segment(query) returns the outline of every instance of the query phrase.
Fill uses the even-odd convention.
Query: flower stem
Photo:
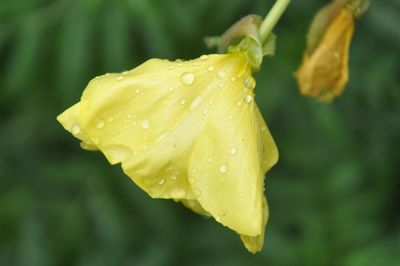
[[[264,42],[272,31],[275,26],[289,4],[291,0],[277,0],[276,2],[263,21],[259,29],[260,32],[261,42]]]

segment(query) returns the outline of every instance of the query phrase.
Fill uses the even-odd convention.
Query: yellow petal
[[[217,221],[241,234],[249,249],[254,251],[262,246],[266,208],[263,204],[264,173],[276,163],[278,156],[276,146],[254,101],[253,91],[255,84],[250,68],[243,54],[239,53],[203,56],[198,59],[184,62],[172,62],[165,60],[153,59],[130,71],[119,74],[109,74],[93,79],[84,92],[80,103],[65,112],[74,119],[67,119],[63,113],[58,120],[70,131],[71,123],[76,123],[80,126],[82,134],[76,136],[86,143],[94,144],[104,154],[111,164],[121,163],[124,172],[139,186],[151,196],[155,198],[170,198],[181,202],[187,207],[200,214],[214,217]]]
[[[262,248],[264,243],[265,231],[265,227],[267,223],[269,214],[268,206],[266,198],[264,196],[263,200],[262,219],[263,226],[262,227],[262,233],[259,235],[255,236],[251,236],[241,235],[241,239],[243,242],[245,246],[251,253],[255,253],[260,251]]]
[[[65,129],[71,133],[77,138],[81,140],[81,147],[87,150],[97,150],[97,148],[94,143],[90,140],[82,128],[80,122],[79,118],[80,112],[80,103],[78,103],[69,108],[57,117],[57,120],[62,124]]]
[[[316,97],[323,101],[329,101],[342,93],[348,81],[348,67],[349,49],[354,29],[354,19],[352,13],[347,8],[342,8],[336,17],[332,20],[323,37],[316,48],[309,54],[305,52],[302,64],[295,74],[299,84],[300,92],[305,95]]]
[[[221,91],[221,95],[211,109],[213,115],[208,116],[196,140],[193,150],[189,167],[189,176],[194,180],[191,184],[193,191],[198,192],[198,199],[200,203],[216,220],[243,235],[256,236],[262,234],[262,204],[264,181],[264,173],[262,168],[263,156],[263,141],[258,109],[253,99],[252,88],[246,88],[244,84],[253,82],[249,72],[247,72],[232,86],[227,86]],[[233,73],[238,70],[232,69]],[[273,147],[274,153],[277,148]],[[273,142],[273,139],[267,141]]]

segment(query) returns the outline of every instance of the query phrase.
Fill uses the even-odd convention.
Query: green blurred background
[[[373,1],[371,8],[364,18],[358,21],[351,49],[351,80],[343,96],[328,106],[299,95],[292,74],[300,62],[307,28],[314,13],[328,1],[320,0],[294,0],[275,31],[278,36],[278,49],[275,58],[265,60],[262,70],[257,75],[257,100],[280,150],[280,160],[267,177],[266,193],[270,203],[270,216],[264,250],[255,256],[247,252],[236,234],[213,221],[196,215],[173,201],[151,199],[123,174],[119,166],[110,166],[101,154],[81,150],[77,141],[56,122],[55,117],[78,100],[87,82],[95,76],[108,72],[118,72],[133,68],[151,57],[191,59],[207,52],[202,40],[205,35],[219,35],[234,22],[249,13],[264,15],[273,4],[274,0],[74,0],[0,0],[0,265],[90,265],[222,265],[233,266],[272,265],[302,265],[385,266],[400,265],[400,64],[400,0]]]

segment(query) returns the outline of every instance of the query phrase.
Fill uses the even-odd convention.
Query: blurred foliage
[[[351,48],[351,80],[345,93],[330,106],[299,96],[292,74],[299,63],[305,44],[305,33],[313,15],[327,0],[297,0],[293,2],[277,28],[278,48],[276,57],[265,61],[262,69],[257,75],[257,101],[280,149],[280,163],[268,174],[266,189],[271,211],[264,251],[254,256],[246,252],[236,234],[212,221],[199,217],[173,201],[153,200],[133,184],[117,166],[111,167],[100,153],[92,153],[81,150],[77,142],[56,123],[55,117],[67,107],[76,102],[88,81],[96,75],[130,69],[152,57],[190,59],[207,52],[202,41],[204,36],[219,35],[234,22],[250,12],[264,15],[275,0],[54,0],[13,0],[0,3],[0,265],[195,265],[274,265],[334,265],[353,266],[400,265],[400,155],[400,30],[400,0],[374,1],[367,15],[357,22],[356,34]]]

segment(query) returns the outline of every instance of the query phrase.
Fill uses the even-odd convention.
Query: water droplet
[[[198,189],[193,189],[193,191],[196,196],[200,196],[201,195],[201,191]]]
[[[209,67],[208,65],[208,71],[212,72],[214,70],[214,66],[210,65]]]
[[[231,81],[234,82],[236,81],[236,78],[234,77],[232,77]]]
[[[169,92],[173,92],[174,90],[173,86],[172,88],[171,86],[169,89]]]
[[[241,192],[240,195],[242,197],[244,197],[245,193],[243,192]]]
[[[133,127],[136,127],[137,123],[136,121],[133,121],[132,124]]]
[[[218,223],[219,222],[221,221],[221,217],[220,216],[216,216],[215,219]]]
[[[193,101],[190,106],[190,109],[194,109],[196,107],[201,103],[202,99],[200,96],[198,97],[194,100]]]
[[[73,124],[71,128],[71,132],[75,135],[79,134],[81,132],[81,128],[80,128],[79,124],[75,124],[77,123]]]
[[[264,127],[263,125],[261,128],[261,132],[262,130],[264,132],[266,129],[265,125]]]
[[[122,162],[126,160],[130,157],[132,153],[131,149],[125,146],[121,145],[109,145],[104,147],[103,146],[102,150],[107,156],[107,157],[113,164]]]
[[[98,137],[93,137],[91,140],[93,143],[97,145],[97,143],[98,145],[100,141]]]
[[[177,189],[173,189],[171,192],[171,197],[174,198],[184,198],[186,195],[186,191],[183,189],[175,188]]]
[[[219,71],[217,75],[218,80],[219,79],[223,79],[226,75],[227,74],[223,71]]]
[[[167,67],[168,70],[172,70],[173,68],[173,66],[171,65]]]
[[[189,72],[186,72],[181,75],[181,79],[182,83],[189,86],[190,85],[192,85],[195,80],[195,75],[193,73]]]
[[[97,120],[96,125],[97,128],[99,129],[103,128],[105,124],[103,120],[102,119],[98,119],[100,120]]]
[[[200,58],[200,60],[204,61],[208,60],[208,56],[206,55],[202,55]]]
[[[138,94],[142,91],[140,89],[136,89],[136,94]]]
[[[132,113],[130,113],[127,115],[128,119],[131,119],[133,117]]]
[[[225,174],[228,170],[229,168],[227,164],[221,164],[219,169],[220,173]]]
[[[111,122],[115,121],[114,120],[114,117],[109,117],[108,121]]]
[[[185,99],[181,99],[180,102],[181,105],[183,105],[187,102],[186,101]]]
[[[150,128],[151,124],[150,120],[148,119],[144,119],[142,122],[142,127],[143,129],[147,129]]]
[[[195,180],[193,178],[189,178],[189,183],[193,184],[194,182],[195,184]]]
[[[165,183],[165,179],[163,178],[157,183],[161,185]]]
[[[243,98],[246,103],[250,103],[253,99],[253,96],[248,94],[245,94],[243,97]]]
[[[177,176],[176,175],[172,175],[171,178],[172,180],[176,180],[177,178]]]
[[[252,77],[244,77],[243,80],[243,84],[244,84],[246,88],[251,89],[255,88],[254,87],[254,81]]]
[[[123,70],[122,75],[124,75],[128,74],[128,71],[124,71]]]
[[[232,155],[235,155],[237,152],[237,148],[231,148],[229,153]]]
[[[117,76],[117,81],[121,81],[125,78],[123,76],[119,76],[118,78]]]
[[[233,119],[233,116],[229,116],[228,119],[231,120]]]
[[[208,113],[208,109],[204,109],[202,113],[204,114],[204,115]]]
[[[241,100],[240,102],[239,100],[237,103],[237,106],[241,106],[242,104]]]
[[[221,88],[225,87],[224,86],[224,83],[222,82],[220,83],[219,83],[218,87]]]

